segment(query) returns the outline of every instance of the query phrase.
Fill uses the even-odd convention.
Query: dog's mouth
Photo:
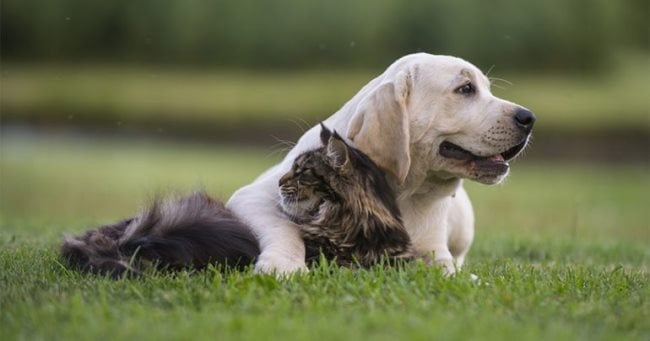
[[[509,168],[508,161],[512,160],[526,145],[528,139],[526,139],[519,144],[501,153],[489,156],[479,156],[474,154],[451,142],[445,141],[439,146],[439,154],[446,158],[468,162],[475,171],[485,176],[500,176],[506,174]]]
[[[527,140],[524,140],[519,144],[499,154],[485,157],[475,155],[459,146],[450,142],[445,141],[439,146],[439,154],[447,158],[465,161],[471,161],[490,160],[506,162],[511,160],[513,158],[525,147]]]

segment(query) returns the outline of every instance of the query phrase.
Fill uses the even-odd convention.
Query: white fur
[[[491,95],[489,80],[473,65],[459,58],[418,53],[406,56],[396,61],[382,74],[371,81],[337,112],[324,121],[325,125],[341,133],[353,145],[365,152],[391,175],[390,180],[398,190],[398,203],[416,253],[425,258],[430,257],[448,273],[453,273],[463,262],[474,236],[474,220],[472,206],[460,180],[465,178],[489,184],[498,183],[507,175],[487,176],[478,173],[466,162],[444,158],[437,153],[441,142],[449,141],[479,156],[489,156],[499,154],[527,139],[513,123],[513,114],[519,106]],[[295,157],[304,151],[319,146],[319,126],[315,126],[305,133],[281,163],[268,170],[252,183],[238,190],[226,205],[252,227],[259,239],[262,251],[255,268],[262,272],[290,273],[305,269],[305,251],[298,227],[287,219],[277,208],[279,178],[289,170]],[[458,94],[455,90],[467,82],[472,82],[477,89],[476,95],[469,97]]]

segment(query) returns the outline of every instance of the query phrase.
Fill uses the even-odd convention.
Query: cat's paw
[[[287,276],[296,273],[307,272],[309,271],[304,260],[301,259],[297,260],[289,258],[285,256],[273,254],[268,252],[260,254],[255,265],[255,271],[259,273],[272,274],[281,277]]]

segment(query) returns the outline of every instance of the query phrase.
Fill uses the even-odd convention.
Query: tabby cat
[[[364,154],[348,145],[335,133],[322,126],[321,137],[322,147],[300,154],[295,160],[291,170],[280,179],[280,207],[291,220],[299,224],[307,249],[307,262],[317,261],[320,254],[343,265],[359,264],[365,266],[372,265],[385,255],[391,258],[407,258],[410,254],[410,239],[402,224],[394,193],[388,184],[382,171]],[[90,230],[79,236],[66,238],[61,248],[62,255],[70,265],[84,271],[115,276],[127,273],[136,274],[151,266],[173,269],[192,267],[202,268],[212,263],[241,267],[253,263],[260,252],[257,240],[249,227],[237,218],[218,201],[200,191],[188,196],[157,201],[138,216],[113,224]]]
[[[292,221],[300,225],[301,233],[306,245],[308,262],[317,260],[320,252],[328,259],[335,259],[339,264],[348,265],[356,263],[365,266],[377,263],[383,255],[392,258],[410,258],[410,239],[402,223],[394,192],[387,182],[384,174],[370,158],[360,151],[350,146],[336,133],[321,125],[321,140],[323,147],[303,153],[296,158],[290,171],[279,180],[280,207]]]

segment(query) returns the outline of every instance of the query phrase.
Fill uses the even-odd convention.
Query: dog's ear
[[[410,168],[410,146],[409,119],[407,109],[408,98],[411,86],[411,77],[407,72],[403,71],[397,74],[395,81],[382,83],[362,99],[350,122],[346,136],[353,142],[354,146],[369,156],[376,164],[396,177],[400,183],[404,182]]]

